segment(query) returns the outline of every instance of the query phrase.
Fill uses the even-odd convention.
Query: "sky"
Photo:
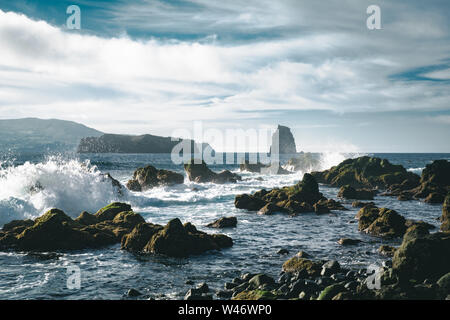
[[[148,133],[167,136],[187,136],[199,122],[205,130],[225,133],[229,130],[274,130],[278,124],[289,126],[295,137],[298,151],[389,152],[450,152],[450,2],[445,0],[418,1],[344,0],[322,1],[286,0],[226,0],[170,0],[46,1],[0,0],[0,119],[31,117],[64,119],[79,122],[107,133],[138,134]],[[79,5],[81,12],[81,30],[67,29],[66,21],[70,15],[65,11],[69,5]],[[369,30],[366,25],[368,5],[379,5],[381,16],[381,29]],[[213,147],[220,151],[234,151],[233,145],[215,140]]]

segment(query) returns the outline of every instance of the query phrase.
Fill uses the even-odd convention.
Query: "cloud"
[[[419,8],[388,5],[382,7],[384,20],[383,31],[368,31],[365,27],[365,2],[351,7],[352,1],[321,3],[290,1],[248,1],[243,8],[241,1],[216,2],[203,0],[172,2],[153,1],[121,2],[104,9],[112,18],[104,21],[105,25],[152,30],[173,37],[129,36],[129,30],[114,36],[71,32],[18,13],[0,11],[0,118],[31,116],[60,118],[82,122],[108,132],[170,134],[175,128],[190,127],[193,120],[202,120],[224,126],[228,123],[260,120],[267,124],[275,114],[282,120],[287,111],[326,110],[337,113],[424,110],[447,110],[450,96],[448,84],[394,79],[389,76],[422,66],[438,64],[448,57],[450,47],[448,28],[436,10],[426,14],[421,21],[429,26],[430,35],[421,34],[407,27],[408,16],[418,17]],[[194,39],[184,38],[186,34],[197,35]],[[395,20],[391,12],[401,12]],[[334,12],[332,20],[325,12]]]

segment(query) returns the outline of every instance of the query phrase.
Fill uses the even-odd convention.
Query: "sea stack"
[[[285,126],[279,125],[272,137],[272,144],[270,149],[270,153],[277,154],[295,154],[297,153],[295,141],[290,129]]]

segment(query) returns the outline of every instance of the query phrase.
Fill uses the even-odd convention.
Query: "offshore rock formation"
[[[402,184],[415,187],[419,185],[420,178],[416,174],[409,172],[401,165],[393,165],[387,160],[374,157],[363,156],[358,158],[346,160],[328,170],[320,172],[315,172],[311,173],[317,180],[320,183],[328,184],[332,186],[339,187],[348,185],[354,188],[381,188],[386,189],[395,184]]]
[[[302,181],[291,187],[276,188],[268,191],[264,189],[251,194],[243,194],[235,196],[235,208],[244,209],[251,211],[259,211],[258,214],[271,214],[277,212],[283,212],[293,214],[309,212],[324,213],[328,212],[324,207],[330,210],[342,210],[343,207],[337,202],[328,200],[319,191],[318,185],[315,179],[309,174],[305,174]]]
[[[167,223],[164,227],[157,225],[145,223],[137,225],[132,232],[122,238],[122,249],[137,252],[144,252],[160,254],[176,257],[185,257],[191,255],[200,254],[206,251],[230,247],[233,245],[232,239],[227,236],[220,234],[214,234],[210,235],[197,230],[192,224],[186,223],[183,225],[179,219],[173,219]]]
[[[408,228],[416,226],[416,227],[427,230],[433,228],[433,226],[422,221],[407,220],[395,211],[387,208],[379,208],[373,205],[366,205],[360,209],[356,216],[358,220],[358,229],[371,235],[386,238],[402,237]]]
[[[183,166],[188,176],[189,180],[199,183],[206,183],[210,182],[219,184],[228,183],[235,183],[238,181],[242,180],[241,176],[233,173],[228,170],[225,170],[219,173],[216,173],[209,169],[204,161],[202,159],[201,163],[194,163],[198,161],[192,159]]]
[[[127,188],[133,191],[144,191],[153,187],[169,185],[182,184],[184,183],[184,176],[180,174],[167,170],[159,170],[154,167],[150,165],[143,168],[139,168],[134,172],[133,179],[129,180],[127,184]]]
[[[188,139],[184,140],[170,137],[164,137],[147,134],[138,136],[130,135],[109,134],[105,134],[98,137],[89,137],[81,139],[77,151],[79,153],[171,153],[175,146],[177,146],[182,141],[191,147],[191,153],[197,153],[199,150],[200,144]],[[214,150],[207,144],[201,144],[203,150],[208,149],[211,153]]]
[[[16,220],[4,225],[0,233],[0,250],[34,251],[38,252],[76,250],[101,247],[121,243],[123,248],[132,251],[139,251],[162,254],[179,257],[202,253],[209,250],[224,248],[232,246],[232,239],[224,235],[219,234],[209,235],[199,231],[190,223],[183,224],[177,219],[172,220],[165,226],[156,225],[146,222],[140,215],[133,212],[128,204],[122,203],[113,203],[101,209],[95,215],[84,212],[76,219],[72,219],[59,209],[50,210],[40,217],[34,220]]]
[[[272,137],[272,144],[270,150],[270,154],[295,154],[297,153],[295,141],[293,136],[289,128],[285,126],[278,125],[278,127]]]

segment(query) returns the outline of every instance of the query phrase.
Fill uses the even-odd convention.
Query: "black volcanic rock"
[[[272,137],[272,144],[270,149],[270,153],[277,154],[297,154],[296,147],[294,138],[289,128],[285,126],[278,125],[278,127]]]
[[[209,169],[205,162],[202,159],[201,163],[199,160],[192,159],[184,165],[184,168],[190,181],[193,181],[199,183],[207,183],[209,182],[221,184],[226,183],[234,183],[243,179],[238,175],[233,173],[228,170],[225,170],[219,173],[216,173]]]
[[[106,134],[99,137],[89,137],[81,139],[77,152],[80,153],[171,153],[174,147],[183,141],[183,143],[191,144],[191,153],[197,152],[199,145],[192,140],[183,140],[175,138],[157,136],[148,134],[136,136],[132,135]],[[207,143],[202,145],[203,151],[207,148],[211,148]]]
[[[129,180],[127,184],[127,189],[134,191],[144,191],[154,187],[168,185],[183,184],[184,180],[184,176],[178,173],[167,170],[159,170],[152,166],[150,164],[144,168],[139,168],[134,172],[133,179]]]

